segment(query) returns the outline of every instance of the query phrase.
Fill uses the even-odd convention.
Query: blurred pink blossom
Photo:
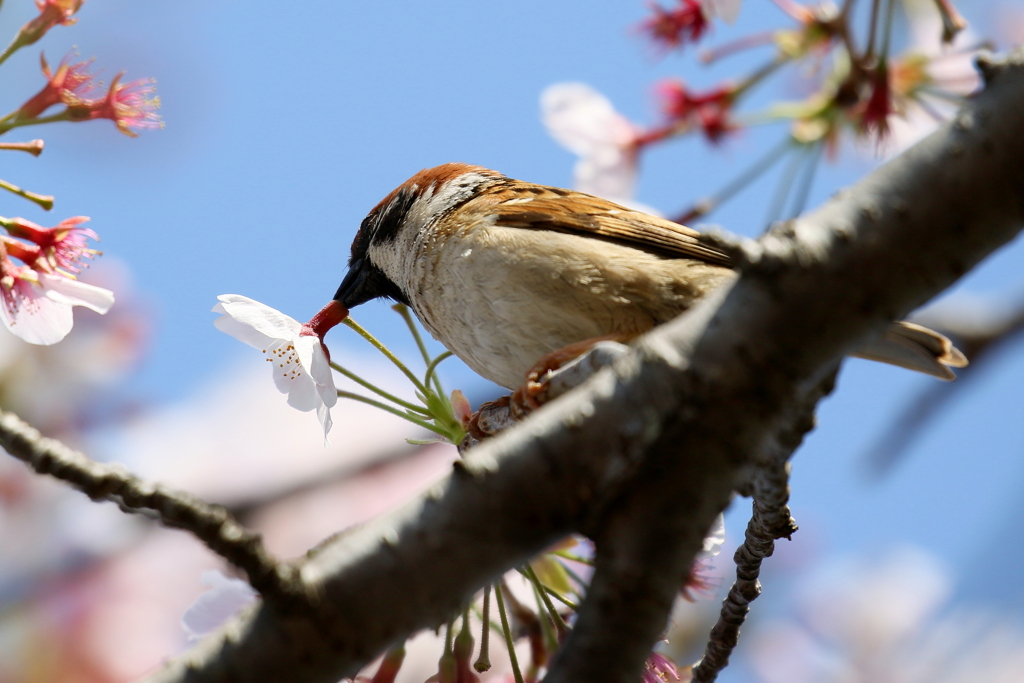
[[[907,8],[910,17],[911,45],[905,52],[890,62],[888,85],[891,95],[891,107],[893,115],[888,118],[889,139],[885,152],[895,154],[912,145],[929,134],[943,122],[954,115],[959,106],[957,99],[967,96],[979,88],[981,81],[973,62],[980,46],[977,37],[968,30],[960,31],[950,45],[942,42],[942,20],[932,8],[908,3]]]
[[[35,95],[22,105],[17,115],[22,118],[34,118],[53,105],[77,103],[88,94],[93,85],[94,77],[88,70],[93,60],[87,60],[71,63],[72,51],[62,58],[55,72],[52,72],[44,56],[40,57],[42,70],[47,79],[46,85]]]
[[[729,23],[733,23],[738,16],[741,6],[741,0],[676,0],[676,8],[666,9],[656,4],[649,5],[653,15],[640,25],[640,30],[648,35],[654,43],[669,50],[678,48],[688,43],[697,43],[710,27],[711,21],[715,18],[720,18]]]
[[[559,144],[580,157],[574,172],[574,188],[580,191],[623,203],[632,200],[637,175],[635,142],[638,130],[625,116],[616,111],[608,99],[590,86],[582,83],[557,83],[546,88],[541,95],[542,120],[549,133]]]
[[[73,327],[72,306],[83,306],[104,315],[114,303],[113,293],[108,290],[81,282],[71,278],[35,270],[28,266],[18,266],[4,254],[0,258],[0,319],[8,330],[31,344],[49,345],[61,341]]]
[[[57,25],[63,25],[67,26],[73,24],[78,20],[72,16],[80,9],[85,0],[36,0],[35,4],[40,14],[22,27],[16,40],[22,45],[29,45],[35,43],[52,28]]]
[[[719,86],[709,91],[700,94],[690,91],[684,82],[678,79],[664,81],[657,86],[656,91],[662,102],[662,110],[669,123],[665,127],[648,132],[640,139],[643,145],[680,132],[681,127],[686,130],[698,125],[709,142],[716,143],[737,127],[730,119],[736,92],[734,88],[728,85]]]
[[[770,683],[848,683],[865,680],[880,683],[952,683],[962,681],[1024,681],[1024,632],[997,613],[968,612],[962,607],[956,612],[939,617],[952,589],[950,578],[931,555],[906,546],[874,560],[855,558],[834,561],[803,582],[798,594],[798,614],[759,622],[747,631],[747,643],[758,680]]]
[[[642,681],[645,683],[662,683],[677,682],[681,680],[676,664],[671,660],[664,656],[656,652],[652,652],[646,661]]]
[[[87,247],[87,239],[98,240],[98,235],[90,229],[79,227],[90,219],[84,216],[76,216],[62,221],[52,228],[45,228],[33,222],[20,218],[14,218],[3,225],[11,235],[30,241],[39,248],[39,253],[35,260],[26,262],[37,269],[49,271],[60,269],[72,274],[78,274],[84,266],[83,259],[92,258],[101,252]],[[11,254],[22,258],[19,254]]]
[[[154,95],[156,90],[155,83],[151,78],[140,79],[124,84],[119,83],[124,71],[113,78],[107,94],[103,98],[70,104],[68,110],[72,120],[80,121],[98,119],[111,119],[120,131],[132,137],[138,136],[134,129],[162,128],[163,123],[156,110],[160,105],[160,99]]]

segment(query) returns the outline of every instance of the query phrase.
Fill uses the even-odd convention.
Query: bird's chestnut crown
[[[376,298],[385,297],[410,305],[409,297],[395,281],[399,257],[399,235],[408,230],[414,234],[431,227],[439,220],[473,197],[483,187],[506,178],[502,174],[479,166],[453,162],[420,171],[394,190],[376,205],[362,222],[352,244],[348,271],[334,297],[348,309]]]

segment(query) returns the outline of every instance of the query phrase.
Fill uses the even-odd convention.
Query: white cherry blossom
[[[324,430],[325,442],[332,425],[330,410],[337,402],[337,392],[325,347],[316,333],[296,320],[264,304],[240,295],[228,294],[218,296],[219,302],[212,311],[223,314],[213,322],[217,328],[254,348],[261,350],[272,367],[275,384],[280,392],[288,394],[288,404],[303,412],[315,410]]]
[[[965,98],[981,86],[981,78],[973,63],[978,53],[979,38],[969,29],[960,31],[949,46],[942,42],[942,20],[933,8],[911,3],[906,6],[910,22],[911,46],[892,64],[893,105],[896,115],[889,117],[889,140],[882,150],[886,156],[894,156],[921,140],[932,132],[944,121],[952,118],[960,106],[957,97]]]
[[[574,187],[579,191],[621,202],[630,200],[633,196],[637,173],[634,143],[637,131],[633,124],[624,116],[618,112],[607,98],[590,86],[582,83],[556,83],[545,89],[541,96],[542,120],[548,131],[559,144],[580,157],[574,171]]]
[[[51,345],[60,341],[69,333],[73,326],[72,306],[83,306],[104,315],[114,303],[114,297],[111,291],[81,282],[66,276],[37,271],[27,266],[18,266],[5,257],[0,263],[0,320],[8,330],[30,344]]]

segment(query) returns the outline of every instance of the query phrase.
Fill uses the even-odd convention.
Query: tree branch
[[[818,402],[832,391],[836,375],[834,372],[798,406],[789,430],[780,433],[761,458],[753,474],[751,484],[753,500],[752,515],[747,527],[744,541],[737,549],[734,555],[737,578],[723,603],[720,616],[712,631],[702,659],[694,668],[692,680],[696,683],[711,683],[728,664],[732,652],[738,643],[739,633],[749,611],[749,604],[761,594],[759,579],[761,561],[773,554],[776,540],[790,537],[798,528],[791,516],[789,506],[789,459],[802,442],[804,437],[814,427],[814,412]]]
[[[1008,63],[989,61],[982,65],[989,86],[953,122],[808,217],[782,226],[759,240],[732,244],[746,257],[740,280],[687,314],[641,338],[630,354],[507,432],[474,447],[449,477],[398,511],[323,544],[300,566],[301,581],[318,599],[299,605],[262,604],[152,677],[151,681],[331,682],[352,675],[387,646],[424,627],[440,624],[477,590],[571,531],[589,533],[598,543],[597,571],[573,632],[548,674],[548,681],[635,682],[706,531],[757,454],[789,427],[788,418],[843,354],[946,287],[1016,233],[1024,219],[1024,56],[1019,52]]]
[[[104,500],[115,502],[123,511],[142,514],[150,510],[166,526],[189,531],[216,553],[246,572],[253,587],[263,594],[284,598],[301,589],[294,570],[290,566],[278,564],[267,552],[259,535],[245,529],[223,507],[208,504],[186,493],[173,491],[135,476],[116,464],[101,464],[55,440],[43,437],[39,432],[12,413],[0,411],[0,445],[12,456],[26,463],[37,473],[52,476],[87,494],[93,501]]]

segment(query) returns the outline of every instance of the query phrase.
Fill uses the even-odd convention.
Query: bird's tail
[[[948,381],[957,378],[949,368],[959,368],[967,366],[968,362],[963,353],[953,346],[952,342],[945,336],[925,327],[907,322],[897,322],[888,327],[881,337],[866,344],[853,354],[856,357],[887,363],[924,373]]]

